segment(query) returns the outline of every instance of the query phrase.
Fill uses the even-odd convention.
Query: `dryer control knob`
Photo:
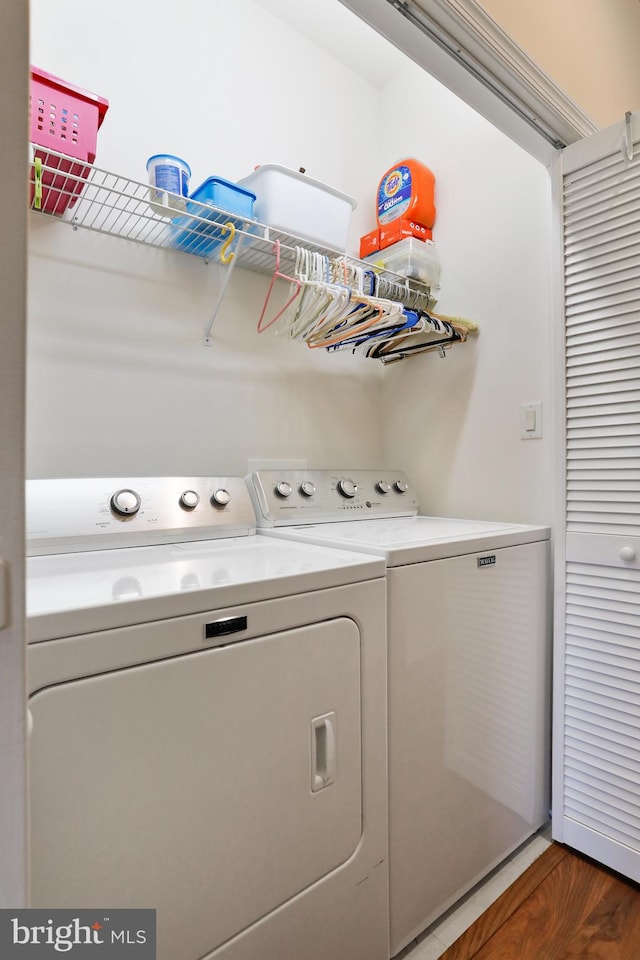
[[[314,483],[310,481],[305,481],[301,483],[299,490],[301,494],[307,497],[312,497],[316,492],[316,487]]]
[[[138,494],[134,491],[130,489],[120,489],[113,494],[110,501],[111,509],[117,514],[121,516],[133,516],[139,511],[141,504],[141,500]]]
[[[221,488],[214,491],[211,498],[211,502],[213,506],[225,507],[230,501],[232,497],[226,489]]]
[[[386,480],[381,480],[376,483],[376,487],[377,491],[383,494],[387,494],[390,492],[391,488],[390,484]]]
[[[275,490],[276,494],[283,498],[286,498],[290,496],[292,492],[292,488],[290,484],[286,481],[281,481],[276,484]]]
[[[394,483],[396,491],[402,494],[406,493],[408,489],[408,485],[405,481],[399,480]]]
[[[337,488],[340,494],[347,498],[353,498],[357,491],[357,486],[351,479],[343,479],[338,482]]]
[[[193,510],[198,504],[200,499],[198,494],[192,490],[185,490],[180,497],[180,506],[188,510]]]
[[[624,561],[630,562],[636,560],[636,552],[634,548],[630,546],[625,546],[620,549],[619,554],[620,558]]]

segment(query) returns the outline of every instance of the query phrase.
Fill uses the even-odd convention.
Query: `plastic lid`
[[[206,190],[207,186],[211,184],[220,184],[228,188],[251,197],[256,201],[256,194],[250,191],[236,183],[217,176],[211,176],[206,179],[191,193],[190,198],[197,200],[200,193]]]
[[[341,191],[320,181],[316,180],[301,172],[276,163],[259,164],[255,167],[253,172],[237,181],[241,184],[252,183],[264,171],[276,171],[284,174],[325,191],[340,199],[349,203],[354,210],[358,205],[355,199],[345,194]]]
[[[150,156],[146,164],[146,169],[148,170],[150,164],[154,161],[162,159],[173,161],[185,167],[188,172],[188,175],[191,176],[191,169],[188,163],[184,160],[174,155],[163,153]]]

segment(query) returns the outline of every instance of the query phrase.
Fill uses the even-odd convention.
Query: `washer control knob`
[[[635,560],[637,555],[635,549],[630,546],[625,546],[620,549],[619,554],[620,557],[623,561],[630,562]]]
[[[200,499],[198,494],[192,490],[185,490],[180,497],[180,506],[187,510],[193,510],[198,504]]]
[[[408,489],[408,485],[405,481],[399,480],[394,483],[396,491],[402,494],[406,493]]]
[[[314,483],[310,481],[305,481],[301,483],[299,490],[301,494],[308,498],[313,496],[316,492],[316,487]]]
[[[383,494],[387,494],[390,492],[391,488],[390,484],[386,480],[381,480],[376,483],[376,487],[377,491]]]
[[[357,491],[357,486],[351,479],[344,479],[339,481],[337,486],[339,493],[345,497],[350,499],[354,497]]]
[[[214,491],[211,498],[211,502],[213,506],[225,507],[230,501],[232,497],[226,489],[221,488]]]
[[[290,484],[286,481],[281,481],[276,484],[275,491],[277,495],[285,499],[290,496],[292,492],[292,488]]]
[[[130,489],[120,489],[113,494],[110,501],[111,509],[117,514],[121,516],[132,516],[138,513],[141,505],[141,500],[138,494],[134,491]]]

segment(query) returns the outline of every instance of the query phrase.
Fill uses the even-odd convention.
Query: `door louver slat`
[[[571,313],[571,317],[567,319],[566,324],[568,331],[577,325],[599,320],[609,321],[613,320],[617,321],[621,318],[629,317],[636,320],[638,315],[638,310],[633,301],[627,307],[619,305],[606,307],[595,310],[589,302],[584,303],[578,307],[574,306]]]
[[[600,235],[595,229],[591,231],[589,236],[579,238],[575,236],[570,239],[565,238],[565,254],[568,259],[567,269],[572,269],[579,265],[582,258],[591,261],[591,257],[596,257],[609,252],[622,249],[630,244],[636,243],[640,237],[640,231],[637,223],[631,222],[612,234],[608,232]]]
[[[613,329],[616,336],[627,335],[634,332],[640,327],[640,315],[631,313],[623,317],[617,315],[615,327],[612,323],[610,318],[595,320],[586,319],[567,330],[567,345],[570,346],[587,340],[597,340]]]

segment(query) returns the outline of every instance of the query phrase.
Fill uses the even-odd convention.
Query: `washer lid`
[[[497,548],[549,539],[551,531],[546,527],[510,524],[500,522],[421,516],[308,525],[293,528],[261,529],[260,534],[279,537],[384,556],[387,566],[396,566],[438,559]]]
[[[384,576],[384,561],[378,558],[309,544],[253,536],[228,539],[33,557],[27,559],[27,594],[28,638],[30,642],[179,616],[238,604],[254,602],[349,584]]]

